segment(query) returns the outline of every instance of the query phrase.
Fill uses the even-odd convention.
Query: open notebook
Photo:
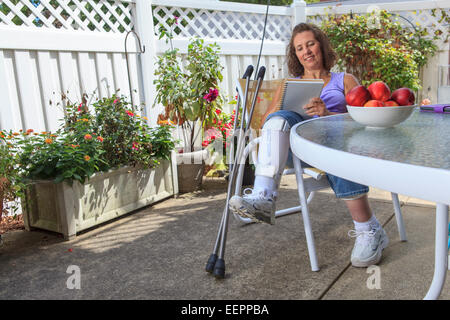
[[[321,79],[316,80],[312,79],[305,80],[301,79],[285,79],[284,84],[283,90],[282,97],[280,101],[280,110],[289,110],[294,111],[300,114],[305,120],[313,117],[308,115],[302,107],[307,104],[311,98],[320,96],[324,83]]]
[[[263,81],[257,97],[257,101],[251,125],[252,128],[257,129],[262,127],[264,116],[269,109],[274,111],[281,110],[291,110],[296,112],[303,116],[305,120],[312,118],[305,113],[302,107],[313,97],[319,97],[324,84],[323,80],[314,80],[292,79],[285,79],[267,80]],[[256,81],[251,80],[249,86],[248,107],[250,108],[256,86]],[[239,79],[237,86],[240,96],[243,97],[246,83],[244,79]]]

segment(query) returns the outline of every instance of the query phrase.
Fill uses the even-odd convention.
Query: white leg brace
[[[265,123],[262,129],[261,141],[259,145],[258,160],[256,165],[254,190],[265,190],[276,197],[278,188],[282,174],[286,165],[290,145],[289,140],[289,135],[290,127],[287,121],[281,117],[273,117]]]

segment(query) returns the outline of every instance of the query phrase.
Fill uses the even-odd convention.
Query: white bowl
[[[409,106],[396,106],[374,107],[365,107],[347,106],[348,111],[351,117],[357,122],[368,127],[381,128],[385,128],[394,126],[406,120],[412,113],[414,109],[418,105],[413,105]]]

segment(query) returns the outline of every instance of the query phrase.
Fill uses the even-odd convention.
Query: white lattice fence
[[[261,13],[254,13],[230,11],[214,11],[202,9],[175,7],[168,7],[159,5],[154,7],[153,14],[157,24],[163,26],[166,30],[170,29],[167,20],[175,16],[179,18],[179,23],[176,25],[175,32],[178,37],[186,37],[186,38],[198,36],[203,38],[222,39],[235,39],[252,40],[261,38],[265,20],[265,15]],[[289,39],[292,25],[290,16],[269,14],[267,19],[266,34],[265,39],[277,41],[285,41]],[[154,29],[158,32],[158,27]]]
[[[130,30],[133,26],[132,15],[131,11],[132,7],[131,3],[118,0],[27,0],[23,1],[15,0],[0,0],[0,25],[24,26],[29,27],[40,27],[44,28],[104,32],[124,32]]]
[[[128,96],[131,94],[137,105],[140,101],[139,74],[138,48],[137,43],[131,36],[128,42],[130,78],[131,88],[129,84],[125,51],[125,31],[129,31],[134,25],[133,13],[135,6],[131,1],[91,0],[0,0],[0,94],[3,98],[3,103],[0,109],[0,129],[16,129],[55,130],[63,116],[62,99],[63,94],[72,102],[80,101],[83,94],[87,93],[95,98],[110,96],[115,92]]]

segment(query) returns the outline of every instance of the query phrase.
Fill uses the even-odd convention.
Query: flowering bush
[[[427,63],[429,57],[433,55],[437,49],[434,43],[438,36],[428,34],[427,30],[416,25],[413,30],[405,28],[388,12],[382,9],[379,13],[373,12],[361,15],[346,14],[338,15],[329,15],[322,23],[322,28],[329,38],[339,58],[337,62],[339,68],[355,75],[365,86],[377,80],[384,81],[391,88],[408,87],[416,91],[420,89],[419,69]]]
[[[170,121],[183,129],[184,151],[193,151],[194,143],[197,134],[201,133],[203,128],[211,125],[213,120],[217,118],[216,110],[220,111],[223,100],[219,94],[218,85],[223,78],[221,72],[223,68],[220,63],[218,54],[219,48],[216,43],[205,45],[203,39],[196,38],[190,40],[186,59],[187,65],[183,67],[182,60],[178,53],[179,49],[174,49],[172,44],[173,34],[173,27],[178,24],[178,16],[167,20],[170,30],[166,30],[162,25],[159,29],[160,39],[166,37],[166,42],[170,42],[171,48],[158,57],[157,66],[155,73],[156,78],[155,83],[157,93],[155,99],[155,104],[160,103],[165,107],[165,113],[158,116],[158,122],[163,123]]]
[[[4,132],[0,131],[0,222],[2,219],[3,214],[7,214],[8,211],[13,212],[17,211],[18,205],[15,201],[16,198],[22,196],[22,191],[23,189],[14,154],[12,151],[12,144],[7,141],[7,137]],[[6,204],[10,204],[9,208],[6,207]]]
[[[114,95],[110,98],[104,98],[93,103],[92,114],[85,103],[70,104],[66,107],[65,122],[55,133],[45,132],[35,132],[31,129],[24,132],[14,132],[4,133],[11,149],[16,155],[21,176],[27,179],[52,179],[56,182],[77,180],[83,183],[88,178],[98,171],[104,171],[124,165],[151,167],[159,163],[160,159],[170,159],[170,152],[174,146],[169,126],[162,126],[150,129],[146,123],[146,118],[138,115],[124,98]]]

